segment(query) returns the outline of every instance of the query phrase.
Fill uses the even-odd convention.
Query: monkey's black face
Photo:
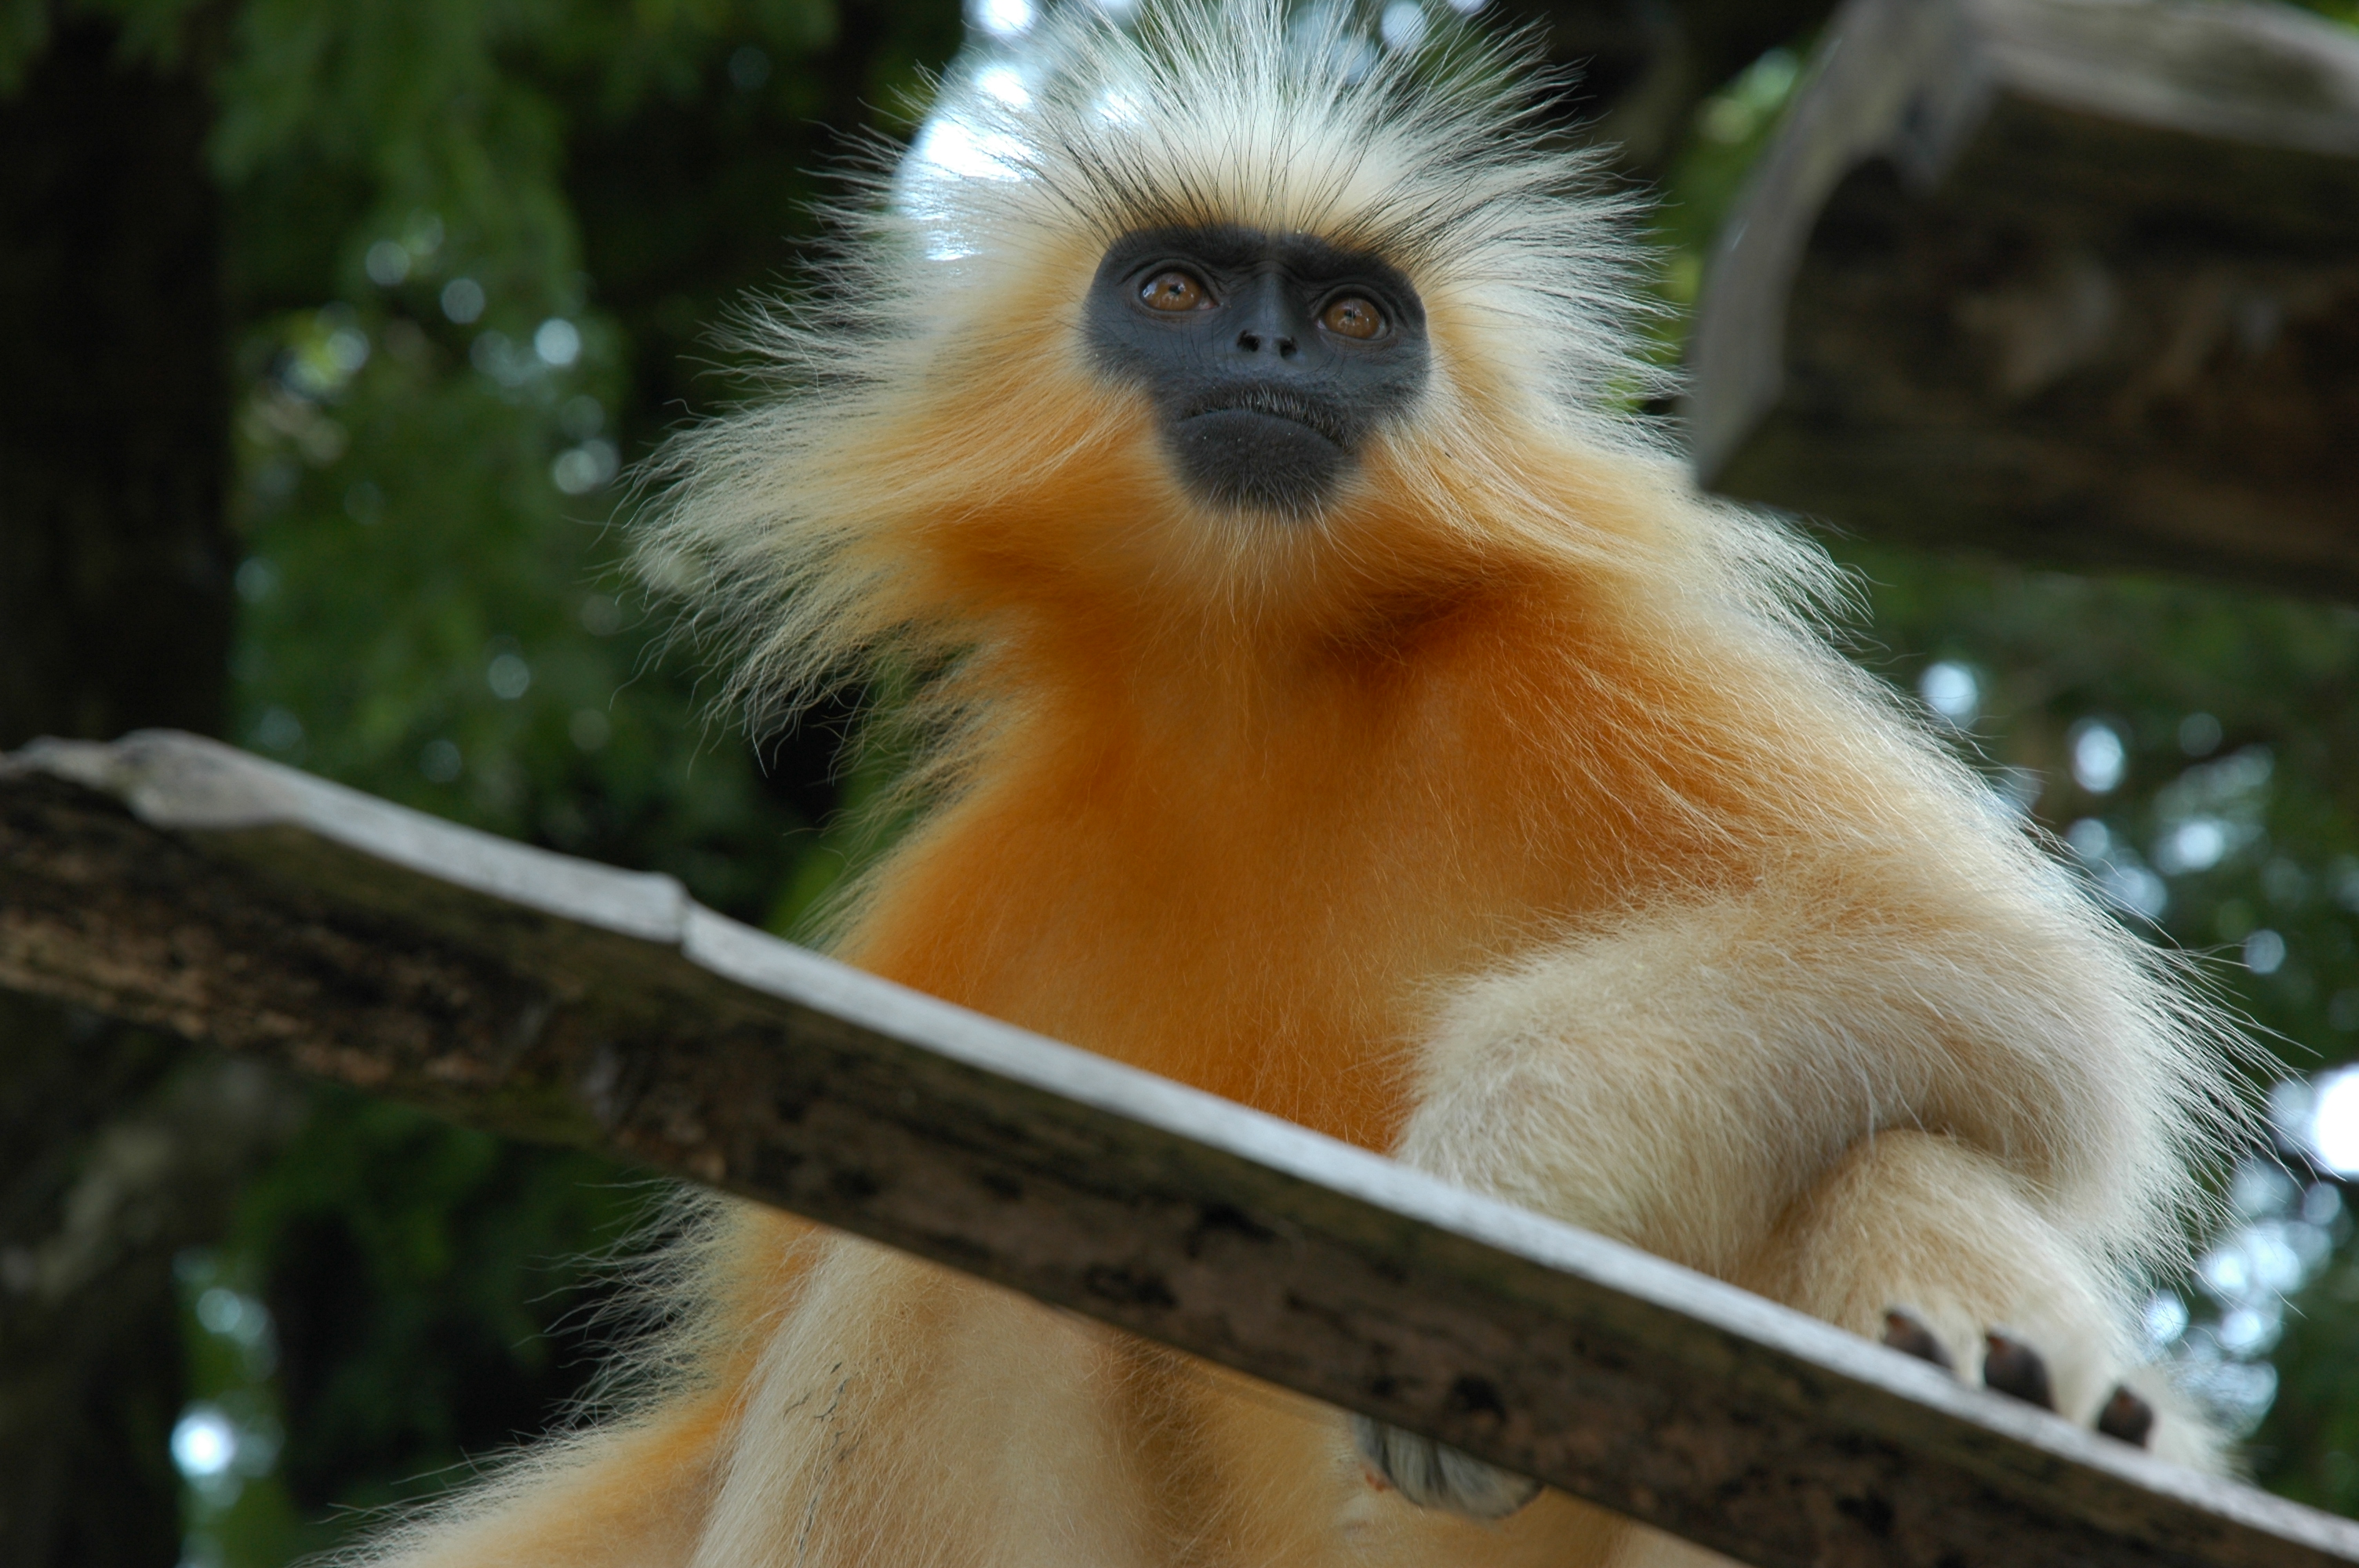
[[[1220,226],[1154,229],[1127,234],[1108,248],[1087,297],[1086,319],[1093,351],[1106,370],[1141,384],[1154,403],[1168,449],[1183,481],[1201,497],[1215,503],[1288,514],[1308,511],[1329,498],[1349,471],[1370,432],[1411,405],[1425,384],[1430,359],[1423,307],[1406,277],[1382,260],[1308,236]]]

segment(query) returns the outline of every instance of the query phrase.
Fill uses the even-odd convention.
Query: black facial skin
[[[1315,510],[1335,494],[1371,432],[1411,406],[1426,384],[1430,354],[1422,304],[1406,276],[1374,255],[1343,250],[1311,236],[1216,226],[1160,228],[1125,234],[1108,249],[1087,297],[1084,319],[1093,351],[1103,369],[1143,386],[1155,406],[1168,451],[1184,484],[1205,502],[1245,510],[1296,516]],[[1146,302],[1151,286],[1175,273],[1193,281],[1201,293],[1158,291],[1166,301],[1186,299],[1189,308],[1160,310]],[[1359,338],[1335,328],[1353,318],[1352,299],[1374,306],[1380,325],[1373,335]]]

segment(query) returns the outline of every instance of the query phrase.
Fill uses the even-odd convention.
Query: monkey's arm
[[[2156,1245],[2169,1218],[2189,1090],[2201,1063],[2171,1025],[2167,1000],[2122,940],[2065,896],[2053,905],[1935,888],[1868,867],[1763,880],[1743,894],[1688,900],[1562,943],[1462,989],[1430,1035],[1399,1154],[1419,1166],[1729,1279],[1870,1336],[1884,1336],[1887,1309],[1900,1305],[1951,1361],[1979,1381],[1986,1331],[2006,1325],[2052,1362],[2055,1406],[2088,1422],[2114,1390],[2125,1357],[2126,1270]],[[2210,1446],[2200,1427],[2172,1416],[2162,1448],[2201,1463]],[[1438,1486],[1434,1500],[1467,1512],[1495,1511],[1497,1498]],[[1364,1432],[1361,1449],[1397,1480],[1402,1469]]]
[[[2185,1108],[2203,1068],[2172,1028],[2167,1000],[2122,937],[2059,890],[2056,904],[1887,867],[1829,863],[1764,876],[1744,892],[1673,900],[1571,938],[1463,986],[1443,1007],[1424,1049],[1400,1156],[1448,1178],[1518,1201],[1725,1278],[1741,1272],[1782,1214],[1864,1138],[1902,1128],[1940,1134],[1997,1162],[2055,1222],[2110,1254],[2147,1243],[2184,1180]]]

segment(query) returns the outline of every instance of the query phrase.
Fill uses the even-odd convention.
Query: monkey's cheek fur
[[[1290,515],[1313,511],[1331,499],[1351,469],[1353,455],[1329,436],[1297,419],[1251,409],[1218,409],[1180,419],[1168,428],[1167,444],[1182,481],[1201,501],[1217,505]]]

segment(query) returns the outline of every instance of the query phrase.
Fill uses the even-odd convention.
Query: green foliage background
[[[834,5],[832,0],[101,0],[74,9],[118,20],[125,55],[205,73],[219,108],[207,161],[226,199],[225,260],[237,383],[235,525],[243,541],[232,738],[255,750],[420,808],[571,852],[674,874],[712,907],[788,931],[845,867],[852,841],[830,822],[867,777],[835,766],[848,712],[821,713],[758,756],[707,718],[693,667],[660,657],[660,633],[613,573],[616,472],[681,419],[726,398],[727,350],[710,334],[745,291],[791,282],[830,168],[864,134],[903,135],[963,32],[955,0]],[[649,1197],[642,1180],[580,1156],[503,1145],[397,1108],[321,1091],[304,1135],[247,1193],[219,1251],[184,1260],[194,1391],[244,1427],[268,1465],[189,1494],[190,1562],[268,1565],[335,1543],[371,1509],[428,1494],[462,1472],[451,1468],[539,1429],[585,1384],[601,1335],[602,1257],[633,1229]],[[49,5],[0,6],[0,92],[19,80],[53,25]],[[570,363],[536,352],[573,340]]]
[[[824,169],[859,129],[905,135],[962,26],[951,0],[101,0],[132,52],[207,71],[220,108],[208,161],[224,193],[238,396],[236,522],[244,541],[234,739],[369,791],[563,850],[677,874],[707,903],[787,932],[846,864],[835,753],[846,714],[822,714],[758,758],[701,715],[694,670],[660,657],[658,630],[614,578],[613,477],[686,413],[717,405],[727,352],[703,335],[744,290],[794,281]],[[393,1108],[322,1091],[306,1133],[248,1193],[223,1247],[185,1268],[198,1388],[256,1433],[279,1437],[275,1464],[190,1499],[192,1559],[261,1566],[334,1541],[362,1509],[431,1491],[445,1467],[538,1428],[582,1383],[596,1337],[597,1256],[630,1228],[647,1189],[583,1158],[502,1146]],[[1936,659],[1972,670],[1981,698],[1961,738],[2055,832],[2093,820],[2149,859],[2223,757],[2267,758],[2265,779],[2228,801],[2238,841],[2214,866],[2166,878],[2168,938],[2222,957],[2213,973],[2296,1073],[2359,1056],[2359,611],[2179,581],[2090,579],[1829,538],[1867,589],[1858,655],[1909,687]],[[2264,1481],[2302,1499],[2359,1512],[2359,1263],[2343,1220],[2336,1251],[2295,1297],[2274,1356],[2281,1390],[2252,1452]],[[1794,82],[1791,54],[1765,59],[1707,105],[1663,216],[1668,296],[1690,300],[1712,231]],[[2124,782],[2100,794],[2072,782],[2070,736],[2093,718],[2127,741]],[[38,51],[51,13],[40,0],[0,5],[0,90]],[[2257,928],[2282,935],[2285,961],[2264,976],[2234,961]]]

